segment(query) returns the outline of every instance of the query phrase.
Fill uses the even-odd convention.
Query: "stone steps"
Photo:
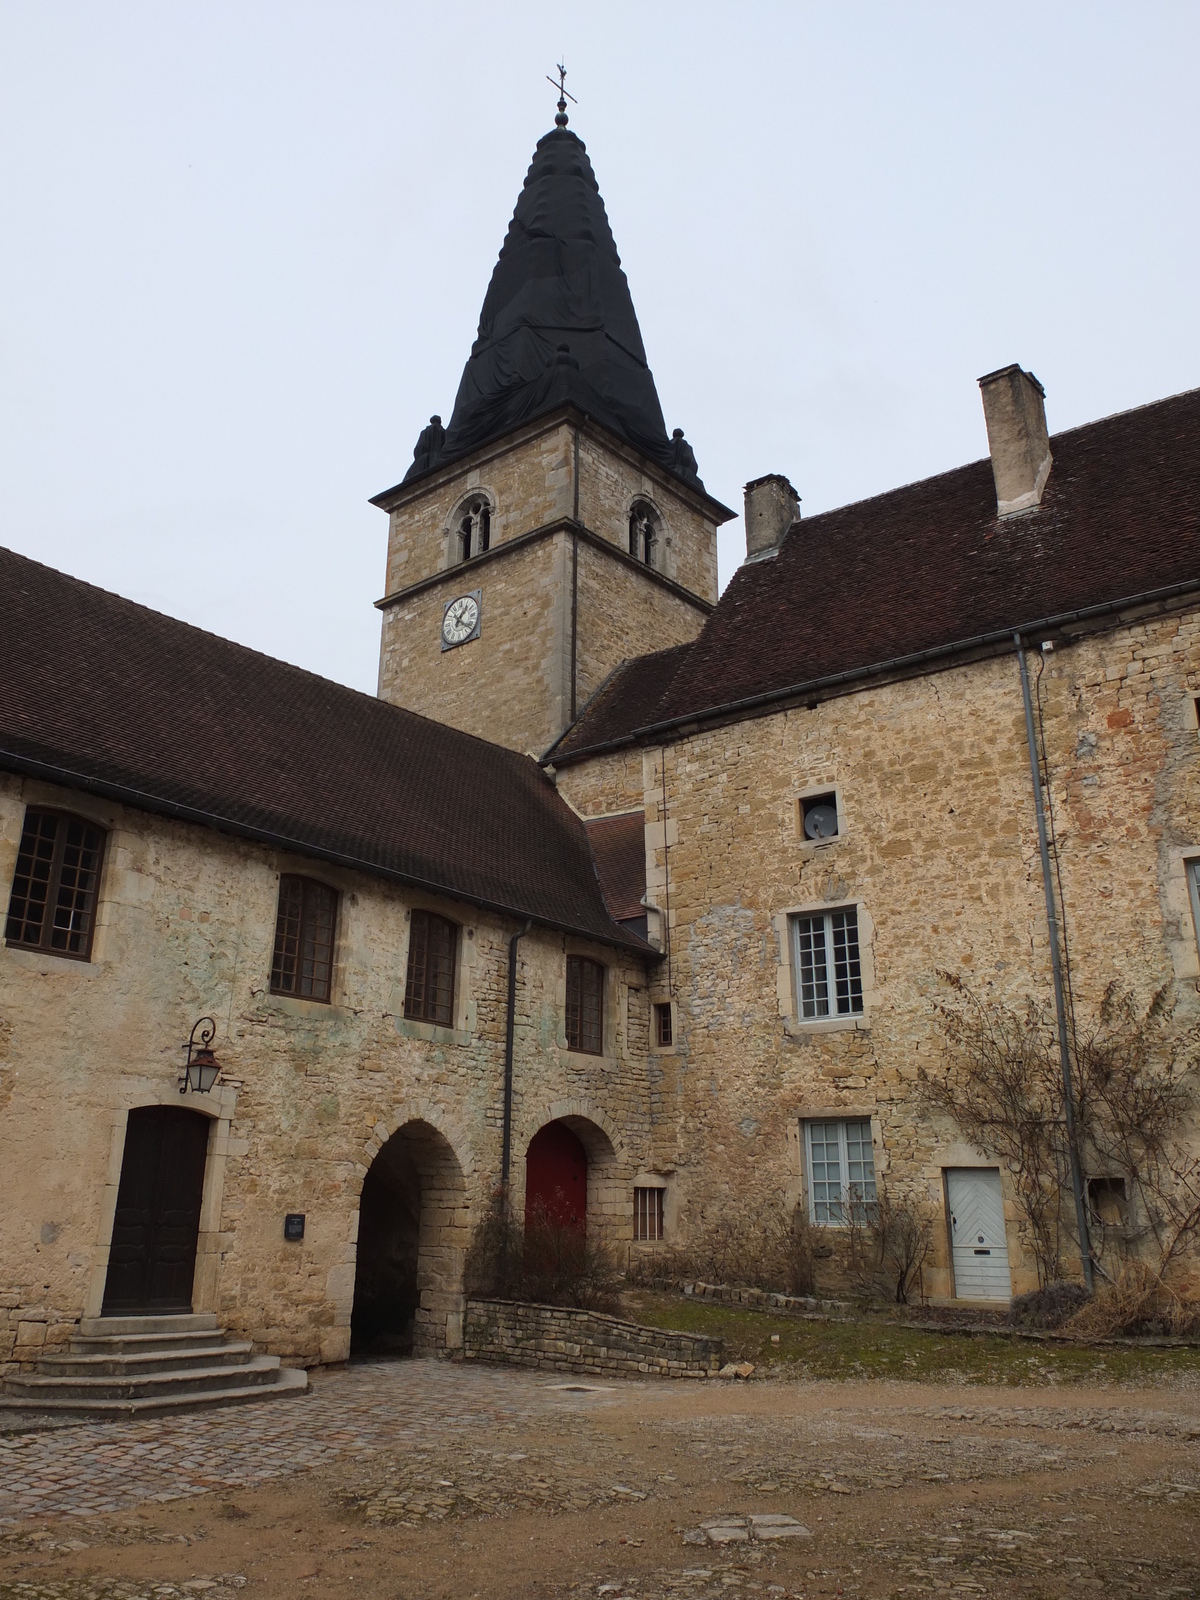
[[[67,1353],[44,1356],[33,1371],[11,1374],[0,1386],[0,1430],[179,1411],[263,1400],[305,1392],[308,1381],[304,1370],[282,1368],[277,1356],[255,1355],[251,1341],[234,1339],[219,1328],[215,1315],[190,1315],[83,1319]]]

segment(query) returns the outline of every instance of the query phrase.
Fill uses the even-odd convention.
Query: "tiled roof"
[[[586,820],[585,824],[604,900],[612,917],[621,922],[646,918],[646,908],[643,902],[646,890],[645,822],[644,811],[640,811]]]
[[[680,670],[692,645],[684,644],[623,661],[608,677],[584,707],[578,719],[549,752],[549,759],[553,761],[577,748],[590,747],[621,736],[630,730],[652,722],[674,677]]]
[[[1200,389],[1052,436],[1053,466],[1038,510],[999,520],[989,459],[794,524],[775,558],[744,564],[648,712],[645,685],[659,671],[631,661],[623,670],[638,690],[622,707],[617,678],[591,703],[552,757],[556,761],[639,730],[818,682],[1174,586],[1200,583]]]
[[[173,813],[440,891],[479,904],[611,942],[645,947],[610,919],[600,892],[584,827],[532,760],[189,626],[15,554],[0,549],[0,765],[90,787],[152,810]]]

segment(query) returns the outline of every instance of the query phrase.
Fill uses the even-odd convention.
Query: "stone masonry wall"
[[[269,1350],[301,1365],[344,1359],[348,1353],[360,1192],[369,1165],[392,1134],[404,1128],[424,1187],[418,1339],[427,1348],[461,1342],[461,1261],[471,1230],[499,1177],[508,937],[516,927],[458,904],[35,781],[0,777],[0,893],[8,897],[26,804],[54,805],[87,816],[109,830],[92,957],[87,963],[0,945],[0,1162],[8,1197],[0,1213],[0,1367],[63,1345],[79,1316],[100,1312],[128,1110],[140,1105],[186,1105],[211,1120],[193,1304]],[[528,1142],[545,1122],[564,1118],[589,1149],[589,1226],[619,1246],[632,1235],[632,1180],[650,1143],[651,1095],[645,1060],[644,972],[638,958],[535,928],[519,946],[514,1075],[513,1184],[521,1193]],[[340,890],[334,993],[328,1005],[270,994],[269,979],[280,871],[309,872]],[[414,905],[438,909],[461,925],[455,1026],[433,1027],[403,1017],[409,915]],[[567,1051],[563,1023],[567,951],[590,954],[607,966],[605,1052],[597,1058]],[[204,1014],[217,1018],[215,1051],[224,1071],[214,1092],[180,1099],[178,1081],[190,1025]],[[303,1242],[284,1241],[283,1217],[298,1210],[308,1217]]]
[[[569,711],[570,631],[569,547],[564,536],[558,534],[461,573],[461,582],[420,591],[384,611],[381,650],[380,697],[473,734],[539,756],[556,737]],[[441,649],[441,624],[447,600],[481,589],[480,637],[450,650]]]
[[[670,960],[652,977],[651,999],[669,984],[678,1020],[671,1052],[651,1055],[659,1169],[673,1172],[667,1214],[678,1240],[718,1219],[807,1201],[802,1123],[807,1117],[870,1117],[877,1172],[897,1197],[914,1197],[938,1218],[925,1286],[937,1296],[953,1293],[943,1182],[945,1168],[997,1164],[920,1106],[917,1071],[946,1071],[945,1049],[934,1014],[942,970],[959,976],[989,1001],[1052,1003],[1048,942],[1018,664],[1010,654],[693,734],[666,748],[666,817],[659,748],[643,752],[649,900],[670,903]],[[1185,863],[1200,856],[1200,615],[1135,616],[1029,661],[1040,691],[1065,904],[1067,951],[1080,1026],[1088,1025],[1110,983],[1130,986],[1143,1006],[1163,982],[1173,983],[1180,1025],[1200,1019],[1199,962]],[[849,904],[858,907],[865,996],[863,1016],[807,1022],[797,1016],[787,915]],[[631,752],[558,770],[559,789],[585,816],[625,808],[636,769]],[[816,845],[802,836],[797,797],[819,790],[836,791],[841,820],[838,838]],[[1002,1173],[1014,1293],[1035,1283],[1034,1262],[1007,1172]],[[836,1264],[841,1230],[826,1230]]]
[[[565,728],[571,714],[572,626],[577,631],[574,653],[577,709],[624,657],[696,637],[705,617],[703,609],[626,561],[629,511],[635,498],[651,499],[662,520],[655,568],[708,603],[716,599],[716,526],[681,489],[580,430],[578,514],[582,525],[615,547],[611,561],[585,540],[578,540],[578,574],[566,531],[508,551],[504,547],[514,539],[575,515],[575,440],[572,426],[560,424],[521,430],[499,447],[432,476],[427,482],[399,493],[390,515],[386,595],[399,597],[384,606],[378,693],[385,699],[526,752],[541,754]],[[441,650],[440,628],[446,602],[477,589],[482,591],[481,637],[451,650]],[[465,498],[484,492],[492,505],[490,551],[462,564],[455,535]],[[431,581],[430,586],[408,594],[411,586]]]
[[[703,1379],[715,1375],[722,1363],[723,1341],[708,1336],[647,1328],[606,1315],[585,1310],[473,1298],[467,1301],[463,1345],[463,1359],[501,1362],[563,1373],[600,1376],[653,1376]]]

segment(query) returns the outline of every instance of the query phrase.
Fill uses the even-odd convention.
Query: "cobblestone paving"
[[[433,1430],[446,1441],[479,1425],[515,1424],[536,1415],[605,1403],[604,1394],[580,1394],[549,1387],[544,1376],[426,1362],[372,1362],[320,1377],[308,1395],[187,1416],[82,1426],[32,1434],[0,1436],[0,1529],[44,1515],[89,1515],[124,1511],[147,1502],[163,1502],[223,1488],[249,1486],[333,1462],[340,1457],[367,1456],[388,1448],[421,1446]]]

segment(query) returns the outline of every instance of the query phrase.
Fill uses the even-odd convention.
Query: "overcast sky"
[[[267,0],[0,0],[0,495],[2,542],[89,580],[345,682],[374,691],[387,521],[366,499],[401,478],[427,415],[449,413],[492,268],[536,141],[552,124],[555,97],[544,76],[565,55],[573,127],[587,143],[631,287],[668,427],[684,427],[710,491],[739,509],[743,482],[770,470],[789,474],[810,514],[985,455],[977,376],[1016,359],[1042,379],[1052,431],[1200,385],[1200,4],[1133,3],[704,3],[482,4]],[[740,521],[722,533],[722,582],[743,554]]]

